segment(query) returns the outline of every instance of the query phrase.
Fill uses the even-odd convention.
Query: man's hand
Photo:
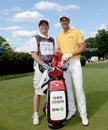
[[[67,53],[69,54],[64,54],[62,58],[63,61],[67,60],[74,55],[71,53]]]
[[[47,70],[52,70],[53,67],[50,66],[46,64],[44,64],[43,67]]]

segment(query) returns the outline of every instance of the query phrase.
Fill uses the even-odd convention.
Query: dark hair
[[[49,24],[47,20],[41,20],[39,23],[39,28],[42,23],[46,23],[48,27],[49,25]]]

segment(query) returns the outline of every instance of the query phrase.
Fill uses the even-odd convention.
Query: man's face
[[[41,33],[43,33],[43,34],[48,32],[49,27],[46,23],[42,23],[39,28],[40,28]]]
[[[67,18],[63,17],[60,21],[61,25],[64,29],[67,28],[69,28],[70,20]]]

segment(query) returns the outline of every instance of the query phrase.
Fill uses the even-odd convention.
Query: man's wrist
[[[52,69],[52,67],[46,64],[43,64],[43,68],[47,69],[48,70]]]
[[[49,65],[46,64],[41,65],[45,68]]]
[[[73,53],[69,53],[72,55],[70,57],[74,56],[73,55]]]

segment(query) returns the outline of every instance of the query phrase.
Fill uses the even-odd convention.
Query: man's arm
[[[75,55],[78,55],[85,51],[85,44],[83,43],[79,43],[78,45],[78,49],[70,53],[64,54],[62,58],[63,60],[67,60],[71,57]]]
[[[79,43],[78,45],[78,49],[75,51],[70,53],[74,54],[73,55],[73,56],[76,55],[80,54],[85,51],[85,43]]]
[[[32,53],[31,51],[32,57],[33,59],[41,65],[43,66],[45,63],[46,62],[43,62],[37,54],[37,53],[33,51]]]

